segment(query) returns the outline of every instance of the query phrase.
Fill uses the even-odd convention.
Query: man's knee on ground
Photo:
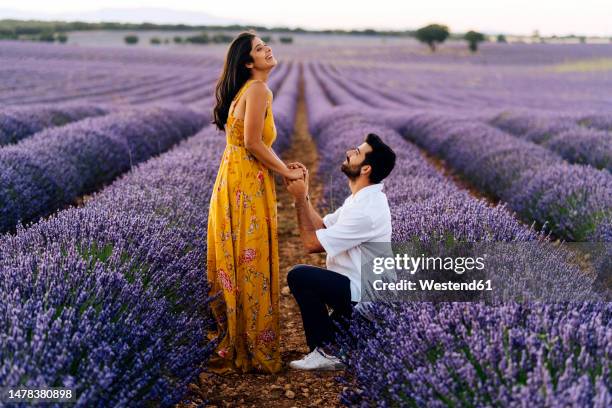
[[[298,287],[301,281],[302,283],[308,272],[309,266],[304,264],[298,264],[291,269],[288,273],[287,278],[288,286],[293,293],[295,287]]]

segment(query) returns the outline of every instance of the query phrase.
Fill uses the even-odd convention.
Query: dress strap
[[[234,102],[236,102],[244,93],[253,82],[264,82],[258,79],[248,79],[243,85],[234,98],[233,97],[232,103],[234,103],[232,107],[232,111],[228,113],[228,117],[232,115],[234,111],[236,106]]]

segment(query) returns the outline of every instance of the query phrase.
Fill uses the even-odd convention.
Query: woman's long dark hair
[[[232,101],[239,90],[250,77],[250,70],[244,65],[253,61],[250,54],[252,47],[252,41],[256,34],[254,31],[247,31],[239,34],[231,43],[228,50],[225,61],[223,71],[217,83],[215,92],[216,102],[213,112],[213,122],[219,130],[223,131],[228,118],[229,110]]]

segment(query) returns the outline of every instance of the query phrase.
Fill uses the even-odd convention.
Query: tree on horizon
[[[435,52],[437,43],[442,43],[449,37],[450,33],[449,28],[445,25],[435,24],[431,24],[417,30],[415,34],[417,39],[422,42],[427,44],[430,48],[432,52]]]

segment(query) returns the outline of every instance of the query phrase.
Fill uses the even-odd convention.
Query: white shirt
[[[367,242],[391,242],[391,215],[386,195],[382,191],[384,184],[380,182],[360,189],[356,194],[348,196],[341,207],[334,212],[323,217],[323,223],[327,227],[316,231],[317,238],[327,253],[326,264],[328,269],[348,277],[350,281],[351,300],[357,302],[361,301],[361,244]]]

